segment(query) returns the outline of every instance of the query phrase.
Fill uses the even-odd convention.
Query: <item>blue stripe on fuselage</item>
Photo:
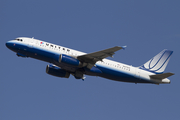
[[[18,49],[12,51],[23,54],[29,57],[33,58],[47,62],[52,63],[60,67],[66,66],[67,67],[72,67],[74,71],[75,68],[76,70],[77,68],[70,65],[68,66],[67,64],[59,63],[59,57],[61,53],[58,51],[54,51],[47,49],[41,48],[37,46],[30,47],[26,45],[22,44],[18,44]],[[17,46],[16,47],[17,49]]]
[[[29,57],[30,57],[44,61],[48,62],[53,63],[54,59],[61,54],[58,54],[55,52],[49,50],[43,49],[39,47],[33,46],[34,47],[29,47],[28,45],[24,43],[16,42],[17,43],[13,43],[16,45],[12,45],[8,48],[17,53],[20,53]]]
[[[104,66],[102,65],[96,64],[96,67],[102,71],[102,74],[99,74],[99,76],[109,79],[117,81],[131,82],[136,83],[148,83],[151,81],[142,80],[138,78],[137,79],[134,75],[130,74],[127,74],[129,73],[116,69],[115,69],[111,67]]]
[[[29,47],[26,45],[22,43],[17,43],[15,44],[17,45],[10,49],[13,50],[15,52],[23,54],[29,57],[41,60],[47,62],[52,63],[56,65],[60,65],[62,63],[57,63],[56,61],[61,53],[58,51],[59,52],[54,51],[50,51],[50,50],[34,46]],[[97,67],[103,73],[97,73],[91,72],[93,73],[88,75],[97,75],[101,77],[117,81],[131,82],[138,83],[149,83],[150,81],[141,80],[135,77],[131,74],[129,74],[126,72],[122,71],[118,69],[114,69],[114,68],[98,64],[96,64],[96,69]]]

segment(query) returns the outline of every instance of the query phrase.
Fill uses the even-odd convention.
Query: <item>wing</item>
[[[83,55],[77,57],[77,59],[84,63],[83,67],[84,66],[87,66],[89,69],[92,68],[97,61],[103,61],[101,60],[107,57],[111,57],[116,53],[113,53],[121,49],[125,49],[126,46],[121,47],[117,46],[115,47],[103,50],[96,52],[91,53]]]

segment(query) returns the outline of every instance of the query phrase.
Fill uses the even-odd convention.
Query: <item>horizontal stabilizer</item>
[[[162,80],[163,79],[171,76],[175,74],[173,73],[161,73],[163,74],[150,75],[150,77],[154,79],[158,79]]]

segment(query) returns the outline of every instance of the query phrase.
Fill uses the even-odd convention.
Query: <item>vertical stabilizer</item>
[[[145,65],[140,66],[140,69],[143,69],[151,72],[158,73],[163,73],[168,63],[173,52],[173,51],[165,49],[165,50],[162,51],[154,57],[144,64]]]

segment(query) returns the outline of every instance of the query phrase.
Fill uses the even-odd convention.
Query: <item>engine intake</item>
[[[70,74],[70,73],[54,65],[47,65],[46,69],[46,73],[57,77],[68,78],[69,78]]]

